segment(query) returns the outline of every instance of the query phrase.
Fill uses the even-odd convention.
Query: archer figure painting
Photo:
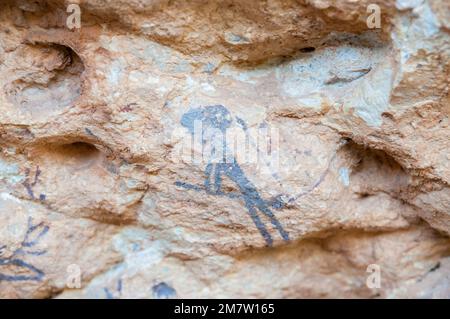
[[[232,199],[242,201],[245,207],[247,213],[266,242],[267,246],[273,246],[273,239],[266,226],[261,219],[260,214],[266,216],[284,241],[289,241],[289,236],[270,208],[269,203],[263,199],[255,186],[246,175],[234,156],[230,160],[226,154],[231,154],[227,149],[226,139],[222,138],[220,142],[222,149],[220,153],[224,155],[220,161],[209,161],[204,170],[205,178],[202,186],[177,181],[176,185],[185,189],[199,191],[203,191],[210,195],[219,196],[226,196]],[[210,134],[206,134],[206,130],[211,129],[221,132],[221,137],[226,136],[226,131],[231,125],[233,121],[232,117],[228,109],[221,105],[215,105],[192,109],[183,115],[181,121],[181,125],[189,130],[189,134],[194,134],[194,129],[195,123],[201,123],[202,133],[202,142],[218,145],[209,139],[215,138]],[[239,189],[238,193],[228,193],[223,191],[222,184],[224,178],[228,178]]]
[[[31,262],[27,261],[27,257],[34,256],[41,256],[47,253],[47,251],[43,249],[39,249],[38,246],[41,240],[49,231],[49,227],[42,222],[33,225],[33,219],[29,216],[26,232],[18,248],[13,250],[12,254],[9,256],[3,256],[8,247],[5,245],[0,245],[0,281],[8,281],[12,282],[17,281],[40,281],[44,278],[45,274],[42,270],[33,265]]]

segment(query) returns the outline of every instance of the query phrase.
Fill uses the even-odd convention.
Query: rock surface
[[[443,0],[339,0],[275,0],[271,1],[207,0],[83,0],[77,1],[81,10],[81,28],[69,29],[67,22],[69,1],[53,0],[0,2],[0,298],[301,298],[305,297],[372,298],[450,298],[450,130],[449,126],[450,2]],[[196,138],[194,123],[202,123],[200,145],[214,145],[216,135],[205,137],[208,126],[221,134],[233,130],[241,134],[248,149],[268,146],[255,140],[254,132],[270,132],[269,157],[252,161],[234,157],[221,164],[206,158],[195,160],[198,149],[186,156],[186,143]],[[380,28],[368,28],[368,6],[375,4],[380,8]],[[373,274],[379,274],[380,286],[367,284]],[[231,145],[227,138],[226,149],[243,145]]]

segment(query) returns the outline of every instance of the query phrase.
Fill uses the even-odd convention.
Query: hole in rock
[[[302,47],[299,51],[303,53],[315,52],[313,51],[315,51],[315,47],[304,47],[303,49]]]
[[[36,116],[44,113],[51,112],[72,105],[81,94],[81,76],[85,68],[81,58],[69,47],[57,44],[39,44],[37,45],[25,45],[17,50],[13,70],[15,77],[10,83],[5,86],[5,92],[10,102],[19,107],[21,111],[29,112]]]
[[[396,160],[390,155],[383,151],[364,147],[353,142],[351,142],[347,145],[347,149],[353,156],[354,165],[351,170],[352,172],[350,178],[352,185],[359,185],[354,189],[362,199],[378,192],[399,193],[406,190],[409,184],[410,176]]]
[[[117,173],[117,168],[119,164],[105,154],[101,148],[86,141],[76,140],[72,137],[63,139],[57,139],[35,147],[29,155],[33,163],[32,172],[38,168],[40,172],[38,181],[33,187],[33,191],[37,194],[45,194],[45,201],[55,209],[71,216],[89,218],[107,223],[127,223],[134,220],[139,201],[142,197],[142,191],[133,189],[131,184],[127,184],[128,179],[120,179]]]
[[[63,160],[66,166],[74,166],[78,167],[83,166],[89,166],[93,164],[99,160],[102,156],[101,152],[93,145],[88,143],[82,142],[73,142],[75,143],[66,144],[54,147],[53,151],[51,152],[53,157]]]

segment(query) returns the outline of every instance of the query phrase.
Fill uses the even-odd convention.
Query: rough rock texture
[[[82,28],[71,30],[66,26],[68,0],[0,1],[0,298],[185,298],[224,297],[299,298],[303,297],[450,298],[450,136],[449,119],[450,27],[450,2],[445,0],[272,0],[268,1],[218,0],[80,0]],[[191,138],[193,118],[224,130],[223,123],[246,134],[253,128],[269,127],[277,131],[277,165],[236,162],[213,166],[178,156],[185,140]],[[367,28],[367,6],[375,2],[381,9],[381,29]],[[380,288],[366,286],[369,265],[379,265],[381,282]],[[79,269],[81,287],[67,286],[74,274]]]

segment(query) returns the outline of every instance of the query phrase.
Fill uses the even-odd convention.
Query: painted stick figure
[[[3,249],[8,248],[4,245],[0,247],[0,281],[41,281],[45,275],[43,271],[39,269],[30,263],[26,262],[21,256],[25,256],[29,255],[34,256],[40,256],[46,254],[47,250],[40,250],[35,248],[43,236],[44,237],[50,228],[42,222],[38,224],[33,224],[31,216],[28,220],[28,227],[23,239],[19,248],[15,249],[11,256],[7,257],[2,257],[2,253]],[[12,274],[4,273],[4,269],[8,270],[10,267],[19,274]]]
[[[181,182],[177,182],[176,185],[187,189],[193,189],[199,191],[205,191],[210,195],[226,196],[243,200],[250,216],[266,242],[267,246],[272,246],[273,240],[258,213],[261,213],[270,219],[272,224],[279,233],[283,240],[288,241],[289,236],[261,196],[255,186],[246,176],[244,172],[234,157],[230,159],[225,157],[230,153],[227,150],[225,136],[226,130],[230,127],[232,120],[230,113],[223,105],[216,105],[193,109],[183,115],[181,124],[189,130],[191,134],[194,134],[194,122],[200,121],[202,129],[202,142],[214,142],[204,140],[206,129],[213,129],[221,133],[221,143],[212,143],[221,145],[222,149],[222,160],[214,163],[210,160],[205,169],[206,178],[202,187]],[[222,183],[223,177],[228,177],[231,181],[235,183],[239,191],[238,195],[224,193],[222,189]],[[215,139],[214,134],[206,138],[209,139]],[[211,149],[213,152],[218,150]]]

